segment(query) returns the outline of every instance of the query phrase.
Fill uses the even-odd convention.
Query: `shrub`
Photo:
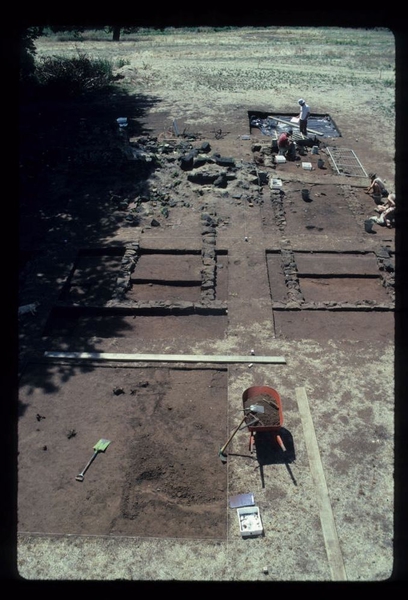
[[[72,96],[81,94],[85,92],[100,90],[107,86],[113,80],[112,65],[109,60],[91,58],[82,53],[78,53],[78,56],[69,58],[56,56],[42,58],[38,63],[36,69],[36,75],[37,83],[42,87],[46,87],[49,92],[59,95]]]
[[[119,58],[115,60],[115,67],[120,68],[131,64],[130,60],[128,59],[123,58]]]

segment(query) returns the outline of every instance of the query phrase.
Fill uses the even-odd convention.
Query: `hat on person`
[[[376,173],[372,172],[370,172],[369,175],[370,179],[372,179],[376,178]]]
[[[298,102],[301,106],[302,105],[305,103],[304,98],[303,100],[302,98],[298,100]]]
[[[289,135],[292,135],[293,134],[293,130],[291,129],[289,129],[288,132]]]

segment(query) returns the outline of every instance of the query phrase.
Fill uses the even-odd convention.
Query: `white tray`
[[[243,537],[253,537],[261,535],[263,532],[263,527],[258,506],[251,506],[247,507],[238,508],[237,511],[238,518],[241,535]]]

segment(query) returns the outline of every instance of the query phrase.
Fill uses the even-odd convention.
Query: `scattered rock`
[[[113,389],[113,393],[116,395],[120,395],[125,393],[124,389],[120,387],[116,387]]]
[[[214,155],[215,162],[220,166],[227,167],[235,167],[235,160],[232,158],[226,157],[222,157],[218,155]]]
[[[201,152],[207,153],[211,151],[211,147],[209,142],[203,142],[200,148]]]

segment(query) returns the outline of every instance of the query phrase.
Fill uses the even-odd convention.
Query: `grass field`
[[[393,33],[385,29],[305,28],[269,27],[210,30],[205,28],[192,30],[167,29],[162,32],[144,29],[132,34],[122,34],[120,42],[112,42],[110,34],[97,31],[84,32],[78,40],[66,35],[43,36],[37,40],[37,59],[47,56],[74,56],[80,52],[97,58],[106,57],[126,75],[124,83],[136,93],[160,94],[164,102],[183,111],[205,106],[206,102],[216,102],[220,108],[231,102],[242,103],[251,98],[252,104],[259,105],[267,103],[278,105],[281,109],[292,108],[287,99],[293,98],[294,105],[298,97],[306,95],[309,103],[318,112],[332,112],[346,109],[352,113],[365,111],[389,128],[395,116],[394,92],[395,86],[395,41]]]

